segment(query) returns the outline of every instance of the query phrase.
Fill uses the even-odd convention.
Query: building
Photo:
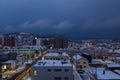
[[[63,59],[63,61],[53,60],[41,60],[39,61],[34,65],[31,67],[31,80],[41,80],[39,79],[44,80],[73,80],[73,67],[69,60],[64,61]]]
[[[2,48],[3,52],[16,53],[29,54],[34,54],[36,50],[34,49],[3,49]]]
[[[0,73],[2,73],[2,65],[0,61]],[[0,74],[0,80],[2,78],[2,74]]]
[[[44,55],[44,59],[47,60],[68,60],[69,59],[69,55],[67,53],[63,52],[58,52],[60,53],[47,53]]]
[[[79,55],[74,55],[73,58],[73,63],[79,71],[79,69],[84,69],[89,68],[89,61],[85,58]]]
[[[36,46],[41,46],[41,39],[39,38],[37,39],[36,40]]]
[[[16,60],[7,60],[9,61],[2,62],[2,72],[3,72],[7,70],[15,70],[16,68]]]
[[[4,36],[4,46],[8,46],[13,47],[15,46],[15,36],[10,35],[8,36]]]
[[[93,67],[105,67],[107,65],[105,64],[110,64],[114,62],[109,60],[105,59],[107,60],[99,59],[92,59],[91,63],[89,64]]]
[[[4,53],[0,53],[0,61],[2,62],[3,61],[12,60],[16,60],[17,54],[18,53],[10,52],[2,52]]]
[[[92,60],[92,56],[87,53],[83,53],[82,55],[81,53],[81,56],[87,59],[88,59],[89,62],[93,61]]]
[[[120,75],[117,74],[111,71],[107,70],[106,70],[103,68],[97,68],[96,70],[96,74],[97,80],[120,80]]]
[[[54,37],[53,44],[54,48],[67,48],[68,46],[68,40],[64,38],[60,37],[56,37],[55,39]]]
[[[0,46],[3,46],[4,44],[4,36],[2,35],[0,35]]]
[[[120,69],[120,64],[118,63],[108,63],[107,66],[108,69],[113,70]]]

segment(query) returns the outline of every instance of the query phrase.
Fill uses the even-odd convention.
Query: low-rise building
[[[2,72],[6,71],[7,70],[15,70],[16,68],[16,61],[14,60],[9,60],[5,62],[2,62]]]
[[[59,53],[47,53],[44,55],[44,59],[47,60],[68,60],[69,59],[69,55],[67,53],[63,52],[64,53],[61,52]]]
[[[120,64],[116,63],[109,63],[108,65],[107,63],[107,68],[111,70],[120,69]]]
[[[103,68],[97,68],[96,71],[97,69],[96,74],[97,80],[120,80],[120,75],[117,74],[111,71],[107,70],[106,70]]]
[[[73,58],[73,62],[77,69],[82,69],[89,68],[89,61],[85,58],[79,55],[74,55]]]
[[[63,62],[61,59],[60,61],[56,60],[42,60],[38,61],[35,65],[32,66],[31,71],[31,79],[34,80],[41,80],[39,79],[44,80],[73,80],[73,67],[69,60],[65,60],[67,61],[63,60]]]

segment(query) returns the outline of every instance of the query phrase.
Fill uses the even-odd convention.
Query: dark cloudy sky
[[[23,31],[28,32],[45,35],[53,35],[58,34],[71,37],[75,39],[88,38],[120,38],[120,0],[0,0],[0,33],[19,32]]]

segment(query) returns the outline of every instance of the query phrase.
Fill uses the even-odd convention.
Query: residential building
[[[77,54],[78,55],[74,55],[73,58],[73,63],[79,71],[79,69],[84,69],[89,68],[89,61],[85,58]]]

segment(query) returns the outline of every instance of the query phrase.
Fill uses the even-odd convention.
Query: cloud
[[[116,16],[118,17],[115,17],[107,19],[103,20],[105,19],[101,20],[98,20],[100,21],[96,20],[90,19],[85,22],[82,26],[83,29],[89,29],[87,30],[92,29],[90,30],[95,29],[99,29],[97,30],[102,29],[106,29],[106,28],[110,30],[111,29],[120,28],[120,16]]]
[[[60,21],[57,23],[54,21],[46,19],[40,19],[33,22],[31,21],[25,21],[24,23],[20,24],[17,25],[15,29],[15,26],[9,25],[11,26],[6,26],[4,29],[4,31],[10,32],[14,31],[12,32],[19,31],[20,32],[21,31],[25,31],[26,32],[27,31],[35,33],[36,32],[44,32],[48,34],[47,32],[49,32],[55,34],[62,34],[66,33],[73,28],[74,28],[75,24],[74,24],[67,20]]]
[[[53,27],[56,31],[55,32],[59,34],[64,33],[71,29],[75,27],[75,24],[68,22],[70,21],[64,20],[66,21],[59,22],[58,24],[54,24]]]
[[[11,32],[16,30],[11,26],[10,25],[6,26],[3,30],[4,31]]]
[[[33,22],[27,21],[19,26],[21,29],[43,29],[50,26],[52,22],[50,20],[44,19],[40,19],[40,20]]]

